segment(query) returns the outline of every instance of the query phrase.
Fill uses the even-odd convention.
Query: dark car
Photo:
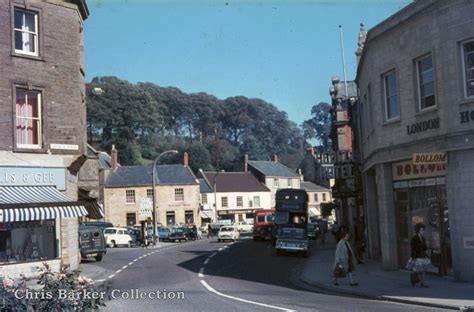
[[[276,251],[277,255],[281,255],[284,252],[289,252],[302,254],[305,258],[308,254],[309,244],[307,236],[305,229],[301,228],[291,227],[284,227],[279,231],[276,243]]]
[[[114,226],[113,224],[109,222],[97,221],[93,221],[91,222],[83,222],[79,225],[82,227],[83,226],[92,226],[97,227],[103,232],[105,228],[111,227],[115,227]]]
[[[142,243],[141,234],[141,230],[138,229],[134,227],[128,226],[130,227],[127,227],[129,233],[132,238],[134,244],[139,245]]]
[[[320,237],[321,234],[320,227],[319,223],[309,223],[307,226],[307,237],[310,239],[314,239],[314,240]]]
[[[171,229],[167,227],[159,227],[158,230],[158,237],[160,241],[170,241],[170,239]]]
[[[87,226],[81,226],[79,229],[79,247],[82,259],[85,259],[89,257],[95,257],[96,261],[101,261],[105,253],[106,255],[106,244],[105,239],[103,233],[101,229],[97,227]]]
[[[176,228],[173,228],[169,236],[169,240],[174,242],[177,241],[181,242],[182,241],[187,241],[186,230],[186,228],[180,227]]]

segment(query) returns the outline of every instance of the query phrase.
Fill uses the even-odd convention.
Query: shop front
[[[70,246],[68,242],[73,241],[73,237],[77,237],[77,226],[78,218],[89,214],[81,203],[70,199],[59,190],[65,190],[65,168],[8,168],[2,167],[0,173],[4,177],[0,181],[0,276],[18,277],[21,273],[27,276],[34,276],[42,262],[46,261],[55,270],[59,270],[60,264],[69,264],[71,259],[77,258],[75,252],[79,246]]]
[[[236,222],[240,222],[245,221],[251,219],[253,220],[255,216],[255,209],[231,209],[229,210],[220,210],[217,212],[219,221],[226,224],[233,224]]]
[[[449,274],[452,270],[449,219],[446,190],[446,163],[431,164],[415,163],[411,160],[391,164],[395,199],[398,260],[399,267],[404,268],[410,256],[410,238],[415,235],[414,228],[415,224],[420,223],[425,224],[425,236],[429,253],[436,272],[442,275]]]

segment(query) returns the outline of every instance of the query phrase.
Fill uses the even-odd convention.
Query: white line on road
[[[108,279],[111,279],[115,277],[115,274],[113,274],[109,276]]]
[[[93,283],[101,283],[106,281],[106,279],[101,279],[93,281]]]
[[[204,277],[204,267],[201,267],[198,275],[200,278]]]
[[[133,261],[132,261],[128,263],[128,266],[131,266],[133,263]]]
[[[211,258],[207,258],[204,262],[204,265],[207,265],[209,263],[210,259]]]
[[[283,311],[288,312],[295,312],[295,310],[269,305],[252,301],[239,298],[227,295],[219,292],[206,283],[206,281],[202,280],[200,280],[201,284],[209,291],[226,298],[238,301],[265,307],[269,308]]]
[[[124,265],[122,268],[122,270],[126,269],[128,266],[129,265]]]
[[[120,269],[116,271],[115,274],[115,275],[121,273],[122,271],[122,269]]]
[[[218,252],[214,252],[208,257],[210,258],[214,257],[217,253]]]
[[[222,251],[223,249],[224,248],[219,248],[218,251]]]

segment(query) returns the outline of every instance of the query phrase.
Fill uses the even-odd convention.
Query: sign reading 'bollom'
[[[59,190],[65,190],[65,168],[50,168],[28,167],[0,167],[0,186],[55,186]]]
[[[415,165],[418,164],[446,164],[448,161],[447,153],[443,152],[438,152],[440,153],[417,153],[413,154],[413,162]]]

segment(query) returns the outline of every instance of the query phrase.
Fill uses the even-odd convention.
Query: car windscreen
[[[161,232],[166,232],[166,233],[170,231],[170,229],[166,228],[159,228],[158,231]]]
[[[293,229],[285,228],[283,229],[282,229],[280,233],[279,238],[293,238],[297,239],[304,238],[304,230],[300,229],[292,228]]]
[[[257,222],[265,222],[265,216],[263,215],[261,215],[257,217]]]
[[[234,230],[234,228],[232,227],[223,227],[219,230],[222,232],[233,232]]]
[[[115,229],[105,229],[104,232],[104,234],[116,234],[117,230]]]
[[[267,215],[266,217],[266,221],[269,222],[274,222],[275,219],[273,214],[271,215]]]
[[[184,229],[180,228],[176,228],[175,230],[174,228],[172,232],[175,233],[184,233]]]

